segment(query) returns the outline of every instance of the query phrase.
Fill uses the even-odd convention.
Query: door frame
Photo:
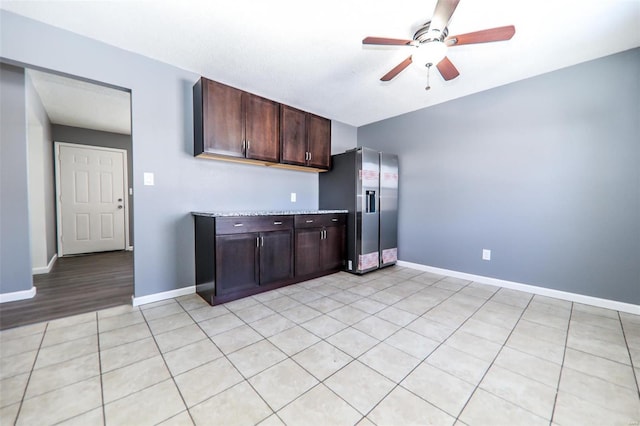
[[[61,195],[60,182],[60,165],[59,161],[60,147],[65,146],[70,147],[87,149],[123,153],[123,186],[124,226],[125,245],[124,250],[129,250],[130,246],[129,241],[129,216],[128,165],[127,151],[123,149],[105,147],[54,141],[54,155],[55,183],[56,219],[57,227],[56,231],[57,249],[58,258],[64,256],[62,245],[62,215],[60,199]]]

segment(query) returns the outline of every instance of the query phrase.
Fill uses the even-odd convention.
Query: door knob
[[[123,201],[122,198],[120,198],[116,201],[121,202]]]
[[[122,209],[124,207],[122,205],[118,205],[118,209]]]

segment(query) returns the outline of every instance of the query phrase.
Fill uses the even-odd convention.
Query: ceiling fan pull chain
[[[425,65],[427,68],[427,86],[425,87],[425,91],[431,90],[430,89],[430,69],[433,64],[432,63],[428,63]]]

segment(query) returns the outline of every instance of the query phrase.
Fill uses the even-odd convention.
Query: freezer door
[[[356,246],[357,258],[356,272],[361,273],[379,268],[379,197],[380,193],[379,180],[379,152],[370,149],[362,148],[357,151],[357,163],[359,167],[357,178],[357,206],[356,217],[357,225]]]
[[[398,212],[398,159],[396,155],[380,153],[380,248],[379,255],[381,267],[388,266],[395,264],[397,260],[397,234]]]

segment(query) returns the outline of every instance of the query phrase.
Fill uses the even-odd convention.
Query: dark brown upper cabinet
[[[220,156],[226,157],[273,162],[279,161],[279,104],[275,102],[202,77],[193,88],[194,100],[194,155],[210,156],[216,158]]]
[[[245,113],[245,158],[275,162],[279,160],[280,153],[279,138],[279,104],[270,100],[249,93],[243,92],[243,96]]]
[[[294,165],[311,167],[323,170],[328,170],[330,165],[331,133],[331,124],[330,120],[285,105],[281,105],[280,113],[281,163]]]

